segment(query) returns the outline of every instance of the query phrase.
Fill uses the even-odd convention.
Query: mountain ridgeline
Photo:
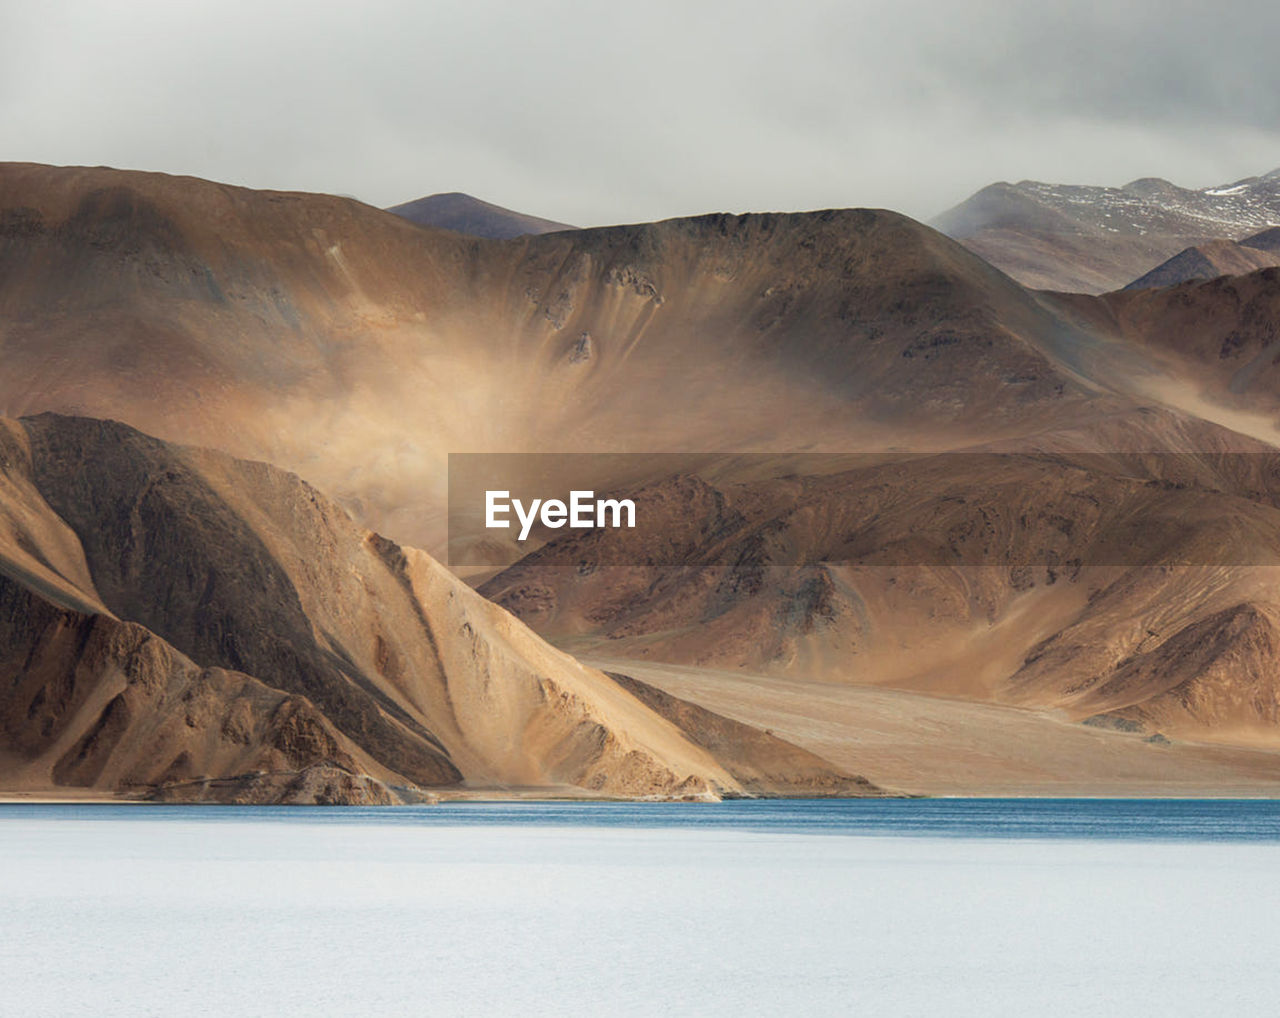
[[[0,409],[14,417],[48,410],[124,421],[161,438],[216,447],[299,471],[377,530],[429,550],[442,548],[445,459],[449,451],[782,449],[952,445],[1017,433],[1031,419],[1042,424],[1071,416],[1088,395],[1071,329],[1055,311],[952,241],[895,213],[864,210],[700,218],[490,241],[422,228],[345,198],[252,191],[160,175],[8,164],[0,168],[0,325],[6,369],[0,380]]]
[[[492,239],[508,239],[522,236],[576,229],[568,225],[520,213],[478,199],[463,193],[452,192],[432,195],[390,207],[388,211],[417,224]]]
[[[937,227],[1029,287],[1059,291],[1099,293],[1122,288],[1182,251],[1214,240],[1238,241],[1280,224],[1280,173],[1280,168],[1264,175],[1204,189],[1187,189],[1158,178],[1141,178],[1119,188],[1027,182],[992,184],[931,221]]]
[[[902,694],[901,715],[976,704],[1020,733],[1033,715],[1044,739],[1019,745],[1029,776],[1097,772],[1053,745],[1121,755],[1147,776],[1176,759],[1190,789],[1254,787],[1280,745],[1280,614],[1270,561],[1280,550],[1272,461],[1280,444],[1280,269],[1120,291],[1119,287],[1204,236],[1248,238],[1265,254],[1276,175],[1197,193],[1150,181],[1098,196],[1019,185],[1014,218],[952,217],[961,242],[890,211],[736,214],[491,239],[416,224],[345,198],[248,190],[160,174],[0,164],[0,404],[6,423],[3,653],[10,675],[3,763],[16,782],[182,798],[378,801],[497,788],[617,795],[862,794],[911,785],[926,734],[863,769],[855,737],[831,764],[822,719],[778,709],[780,690],[868,687]],[[661,542],[626,550],[622,569],[552,566],[536,551],[473,590],[432,558],[446,550],[449,452],[633,452],[627,474],[580,478],[600,490],[636,490],[665,516]],[[1045,284],[983,246],[996,230],[1039,258],[1080,257],[1074,294],[1033,291],[1006,275]],[[1029,566],[966,554],[1030,536],[1055,553]],[[725,675],[752,677],[713,705],[677,695],[699,670],[727,689]],[[955,526],[924,560],[893,559],[940,519]],[[1206,756],[1129,740],[1156,736],[1232,748]],[[902,464],[935,455],[935,488],[917,489]],[[1004,456],[999,478],[966,472],[964,452]],[[698,469],[668,477],[656,452],[697,454]],[[1073,549],[1112,547],[1126,556],[1087,560]],[[974,776],[1006,767],[963,757]]]

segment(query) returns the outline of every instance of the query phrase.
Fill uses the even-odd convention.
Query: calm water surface
[[[452,804],[422,808],[348,809],[0,805],[0,1015],[1012,1015],[1274,1015],[1280,995],[1280,804],[1268,801],[895,800],[702,804]]]

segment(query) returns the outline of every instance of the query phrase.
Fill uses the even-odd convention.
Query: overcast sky
[[[990,181],[1029,178],[1114,185],[1151,174],[1193,187],[1224,182],[1280,167],[1280,3],[1275,0],[1004,3],[936,0],[717,2],[360,2],[35,2],[0,0],[0,159],[164,170],[252,186],[347,193],[380,207],[434,192],[459,190],[530,213],[583,226],[700,213],[881,205],[927,219]]]

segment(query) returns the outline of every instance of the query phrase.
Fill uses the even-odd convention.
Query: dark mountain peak
[[[1240,244],[1247,247],[1280,254],[1280,226],[1275,226],[1260,232],[1242,240]]]
[[[431,195],[391,207],[387,210],[416,224],[444,229],[489,239],[503,239],[576,229],[569,225],[517,212],[479,199],[461,192],[445,192]]]
[[[1276,266],[1280,261],[1280,228],[1257,235],[1258,243],[1235,242],[1223,239],[1209,241],[1186,249],[1132,282],[1124,289],[1146,289],[1173,285],[1194,280],[1206,280],[1226,276],[1244,275]],[[1275,247],[1267,248],[1266,233],[1275,234]]]
[[[1180,189],[1170,181],[1157,177],[1142,177],[1129,182],[1120,189],[1125,192],[1142,196],[1151,196],[1178,190]]]

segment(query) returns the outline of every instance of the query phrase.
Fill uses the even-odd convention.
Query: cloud
[[[1033,177],[1103,183],[1157,174],[1188,184],[1215,183],[1280,166],[1280,69],[1268,48],[1280,34],[1280,4],[1243,2],[1208,7],[1179,2],[1036,4],[981,2],[650,2],[640,7],[572,2],[387,2],[362,4],[240,2],[11,3],[0,7],[0,158],[165,169],[255,186],[345,192],[382,206],[434,191],[461,190],[535,214],[586,225],[710,211],[884,204],[925,218],[991,180]]]

